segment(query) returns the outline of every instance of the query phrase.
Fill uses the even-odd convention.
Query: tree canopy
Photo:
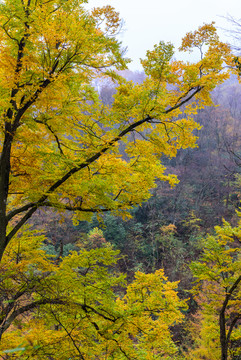
[[[240,253],[241,221],[236,227],[232,227],[229,223],[224,221],[223,226],[215,226],[215,235],[209,235],[204,242],[204,252],[199,261],[195,261],[190,265],[197,282],[197,286],[193,291],[196,295],[197,301],[201,306],[197,317],[199,325],[196,324],[199,334],[196,338],[197,345],[190,358],[194,359],[216,359],[227,360],[231,357],[235,359],[235,356],[240,354],[240,330],[241,308],[241,260]]]
[[[11,242],[5,253],[0,267],[1,279],[0,295],[1,299],[0,330],[0,353],[3,359],[8,359],[8,355],[18,359],[80,359],[156,359],[160,356],[170,359],[177,353],[177,349],[172,338],[170,327],[180,322],[183,318],[182,310],[187,308],[185,301],[179,299],[177,292],[177,282],[169,282],[161,268],[152,274],[136,273],[134,281],[127,286],[124,274],[120,273],[114,268],[119,257],[118,252],[113,250],[109,243],[97,249],[73,251],[59,263],[54,261],[42,250],[43,235],[39,235],[37,231],[30,230],[25,228],[23,234]]]
[[[191,118],[198,108],[211,103],[209,92],[229,75],[222,70],[224,63],[230,61],[230,49],[219,41],[214,25],[205,25],[192,34],[188,34],[183,41],[182,50],[189,51],[194,47],[201,49],[204,45],[209,49],[196,65],[172,60],[173,46],[162,42],[149,52],[142,63],[147,76],[142,85],[136,85],[121,78],[115,70],[125,69],[127,61],[123,57],[121,45],[115,38],[121,23],[118,13],[110,6],[94,9],[90,13],[85,10],[83,1],[10,1],[1,4],[1,56],[1,102],[0,106],[1,120],[0,197],[0,241],[1,255],[11,239],[39,207],[48,206],[63,210],[76,210],[81,218],[89,213],[111,210],[119,213],[150,197],[149,189],[155,186],[155,179],[167,180],[173,185],[177,181],[175,176],[164,174],[165,169],[160,160],[161,155],[175,156],[177,149],[194,146],[196,137],[192,133],[198,126]],[[105,106],[100,102],[92,84],[94,78],[112,77],[118,85],[117,92],[112,108]],[[119,141],[125,142],[125,156],[119,152]]]
[[[177,176],[166,172],[162,157],[171,158],[176,156],[178,150],[196,146],[196,130],[201,128],[194,118],[199,109],[212,104],[210,92],[227,78],[234,59],[228,46],[219,40],[214,24],[205,24],[184,37],[180,50],[190,52],[197,47],[201,59],[195,63],[174,60],[174,45],[160,41],[141,61],[145,74],[144,80],[140,85],[125,79],[121,74],[129,62],[117,37],[121,27],[120,15],[109,5],[88,11],[85,0],[5,0],[0,5],[0,181],[0,267],[1,279],[0,348],[5,359],[11,353],[21,359],[68,359],[72,358],[97,359],[101,356],[107,359],[156,359],[162,357],[170,359],[176,356],[177,350],[169,329],[184,318],[181,310],[186,309],[185,302],[177,297],[177,282],[170,283],[161,269],[152,274],[136,273],[135,278],[129,285],[125,284],[124,276],[115,270],[118,254],[106,243],[102,233],[95,229],[88,240],[94,242],[95,249],[74,251],[64,258],[55,259],[48,256],[42,248],[43,236],[25,229],[26,223],[39,208],[53,208],[60,212],[72,211],[76,222],[107,211],[126,217],[132,207],[148,199],[158,180],[169,182],[172,187],[178,182]],[[100,83],[111,79],[116,89],[111,106],[101,101],[94,83]],[[221,290],[227,304],[220,316],[220,325],[229,332],[225,314],[226,309],[230,310],[229,295]],[[232,273],[230,280],[231,292],[234,278]],[[224,254],[225,261],[229,261],[229,252]]]

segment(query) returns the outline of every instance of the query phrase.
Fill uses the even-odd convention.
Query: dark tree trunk
[[[228,346],[226,332],[225,315],[225,309],[222,309],[220,313],[219,319],[220,333],[221,354],[221,360],[227,360],[228,358]]]
[[[7,123],[5,129],[5,138],[3,146],[2,153],[0,159],[0,262],[6,246],[6,235],[7,221],[6,212],[7,202],[9,187],[9,178],[11,167],[10,161],[12,140],[11,127],[10,123]]]

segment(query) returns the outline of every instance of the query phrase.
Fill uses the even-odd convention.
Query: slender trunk
[[[1,155],[0,160],[0,262],[6,246],[6,233],[7,225],[6,212],[7,200],[9,188],[9,178],[11,166],[10,164],[10,160],[12,140],[13,137],[11,131],[11,124],[7,121],[5,129],[5,137],[4,141]]]
[[[225,311],[221,311],[219,317],[220,335],[221,353],[221,360],[227,360],[228,358],[228,348],[226,332],[225,319]]]
[[[226,294],[224,302],[219,315],[219,321],[220,335],[221,355],[221,360],[227,360],[228,358],[228,347],[231,334],[236,321],[240,318],[239,315],[235,317],[231,324],[229,328],[228,334],[227,336],[226,329],[226,318],[225,314],[229,301],[232,297],[233,294],[241,282],[241,276],[239,276],[230,288],[226,290]]]

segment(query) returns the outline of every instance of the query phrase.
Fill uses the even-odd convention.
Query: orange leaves
[[[96,22],[97,26],[97,29],[103,29],[103,30],[105,34],[114,35],[119,31],[121,24],[120,14],[117,12],[115,10],[112,6],[108,5],[100,8],[94,8],[91,13]]]
[[[180,49],[182,51],[192,51],[195,47],[199,49],[200,53],[200,61],[196,63],[184,66],[184,73],[183,78],[186,79],[186,83],[190,86],[200,86],[202,89],[197,96],[198,99],[202,101],[204,106],[212,104],[210,93],[214,87],[226,80],[229,76],[228,66],[230,68],[232,61],[232,56],[230,48],[227,44],[220,42],[220,41],[213,23],[209,24],[205,24],[196,31],[188,33],[183,39]]]
[[[199,27],[197,31],[187,33],[185,37],[182,40],[182,44],[179,50],[184,51],[192,51],[192,47],[196,47],[200,49],[204,46],[202,45],[208,45],[213,44],[218,42],[218,38],[214,24],[214,22],[210,23],[212,24],[203,24],[205,25]]]

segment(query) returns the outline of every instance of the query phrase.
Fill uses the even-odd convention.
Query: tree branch
[[[35,119],[35,122],[45,125],[48,129],[53,135],[54,136],[57,143],[58,148],[61,154],[63,155],[63,151],[61,147],[61,144],[58,137],[53,130],[49,124],[46,123],[48,122],[45,122]]]
[[[12,312],[12,313],[8,318],[3,326],[0,327],[0,339],[2,335],[9,327],[16,318],[18,316],[26,312],[34,309],[42,305],[50,304],[65,305],[67,304],[67,302],[63,300],[59,299],[43,299],[36,301],[26,305]]]
[[[74,167],[52,185],[48,189],[45,194],[40,197],[38,201],[34,203],[30,203],[18,209],[13,210],[9,213],[7,218],[9,220],[14,216],[24,211],[30,209],[20,221],[12,230],[7,237],[6,246],[10,240],[24,224],[40,206],[50,206],[50,203],[46,202],[50,194],[51,194],[67,181],[71,176],[83,169],[87,167],[97,160],[105,153],[116,143],[121,139],[127,134],[131,132],[137,128],[141,125],[147,122],[151,122],[154,118],[148,115],[146,117],[128,126],[115,137],[111,140],[100,150],[80,164]],[[165,110],[163,114],[167,114],[183,105],[189,101],[196,94],[202,90],[202,87],[198,86],[195,91],[190,94],[191,89],[181,97],[178,100],[177,104],[170,108]],[[103,209],[84,209],[81,207],[72,207],[64,204],[63,208],[71,211],[75,210],[87,212],[98,212],[109,211],[114,210],[105,208]],[[31,104],[28,102],[24,105],[25,111],[30,106],[34,100],[42,90],[45,87],[51,82],[49,78],[43,82],[42,87],[37,90],[31,101]]]
[[[167,114],[172,111],[178,108],[179,108],[190,100],[205,87],[201,86],[197,86],[196,89],[194,88],[189,89],[183,96],[179,97],[179,98],[176,104],[172,107],[166,110],[165,113]],[[193,90],[194,90],[191,94],[189,93]]]
[[[236,289],[241,281],[241,275],[240,275],[228,291],[226,295],[225,299],[223,303],[222,309],[221,309],[220,313],[224,313],[226,309],[228,302],[230,299],[233,293]]]
[[[18,223],[9,233],[6,237],[4,247],[5,249],[8,244],[9,242],[12,238],[18,231],[27,221],[33,214],[37,209],[37,206],[35,205],[28,211]]]
[[[229,343],[232,332],[235,325],[240,318],[241,320],[241,314],[238,314],[232,321],[228,331],[227,338],[227,344]]]
[[[64,325],[52,310],[51,312],[55,319],[59,324],[65,331],[71,340],[78,353],[80,357],[80,359],[85,360],[81,352],[80,351],[79,347],[76,344],[76,342],[72,336],[70,331],[68,331],[66,327]],[[73,332],[73,329],[72,330]]]
[[[31,208],[32,208],[38,205],[37,204],[37,203],[32,202],[32,203],[27,204],[17,209],[13,210],[8,213],[6,217],[8,223],[14,216],[15,216],[30,209]]]

